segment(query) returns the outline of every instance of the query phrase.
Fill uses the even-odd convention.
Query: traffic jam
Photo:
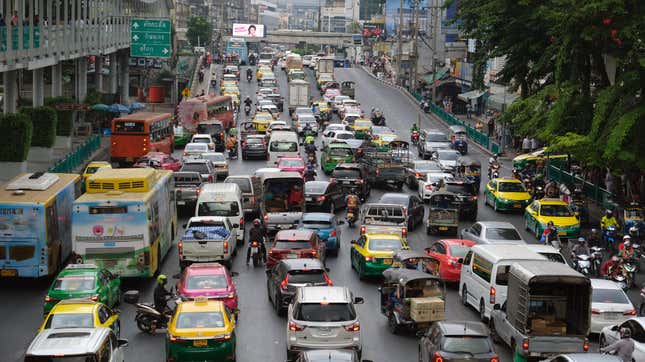
[[[25,352],[18,358],[27,362],[180,361],[538,361],[623,361],[607,352],[624,337],[625,326],[636,344],[630,361],[645,361],[645,322],[634,299],[640,265],[638,239],[625,232],[610,210],[602,219],[601,228],[588,233],[582,226],[590,222],[574,193],[562,198],[554,184],[541,184],[537,176],[548,163],[562,162],[568,157],[539,150],[515,157],[508,166],[496,155],[483,154],[461,126],[429,126],[416,119],[400,119],[388,111],[388,104],[366,107],[357,99],[370,88],[338,64],[345,60],[324,53],[303,56],[273,47],[264,47],[251,67],[233,57],[218,64],[203,61],[199,79],[209,91],[180,101],[175,114],[143,111],[112,119],[109,160],[89,162],[81,174],[32,173],[19,176],[0,189],[1,241],[12,241],[0,268],[2,279],[47,278],[47,290],[40,290],[42,310],[21,311],[43,316],[41,325],[25,342]],[[526,231],[506,220],[520,218]],[[633,216],[642,218],[643,209],[634,209]],[[382,356],[380,349],[397,351]]]

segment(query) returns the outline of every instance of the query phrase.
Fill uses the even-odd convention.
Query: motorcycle
[[[163,314],[156,310],[153,304],[149,303],[138,303],[139,296],[139,292],[135,290],[124,292],[124,302],[135,305],[136,309],[135,321],[138,329],[147,334],[155,334],[157,329],[166,329],[174,311],[169,306]],[[174,300],[175,304],[182,302],[179,297],[174,294],[170,300]]]
[[[415,145],[417,145],[419,140],[419,132],[417,131],[412,131],[411,136],[411,142]]]
[[[244,107],[245,115],[248,116],[249,116],[251,110],[251,106],[247,104],[246,103]]]
[[[617,227],[612,225],[607,227],[603,230],[603,240],[609,251],[613,254],[614,254],[617,249]]]
[[[622,265],[625,271],[628,275],[629,279],[631,283],[628,288],[631,288],[635,280],[635,279],[638,269],[639,260],[635,258],[626,258],[622,260]]]
[[[600,247],[594,246],[590,248],[592,253],[591,258],[592,256],[592,267],[593,271],[596,276],[599,276],[602,264],[603,254],[602,252],[604,249]]]
[[[260,265],[263,259],[261,253],[260,254],[261,247],[260,243],[257,241],[252,241],[250,246],[251,250],[251,259],[253,263],[253,266],[256,267]]]
[[[499,162],[495,162],[490,164],[488,172],[489,179],[499,178],[501,165],[500,164]]]
[[[346,215],[346,220],[349,227],[353,227],[355,222],[356,222],[357,218],[355,211],[355,210],[352,209],[348,209]]]
[[[229,159],[237,159],[238,157],[238,148],[236,144],[232,149],[229,150]]]
[[[249,82],[251,82],[253,77],[252,74],[247,73],[247,77],[245,78],[247,78],[247,82],[251,83]]]
[[[629,273],[624,269],[623,263],[615,267],[619,269],[612,271],[609,279],[615,282],[624,290],[630,289],[633,285],[633,281],[630,277]]]

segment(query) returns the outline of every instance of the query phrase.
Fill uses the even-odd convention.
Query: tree
[[[352,22],[348,24],[346,29],[348,33],[362,33],[362,28],[359,22],[355,21],[352,21]]]
[[[211,43],[213,30],[211,23],[204,18],[200,16],[193,16],[189,19],[187,31],[186,35],[190,43],[194,46],[198,46]]]

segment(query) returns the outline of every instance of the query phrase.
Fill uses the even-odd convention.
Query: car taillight
[[[477,200],[477,196],[476,195],[472,195],[474,196],[471,196],[471,200],[474,200],[472,201]]]
[[[333,282],[332,281],[325,272],[323,275],[326,283],[327,283],[328,286],[333,286]]]
[[[224,241],[223,244],[224,254],[228,254],[228,251],[229,245],[228,241]]]
[[[623,315],[628,316],[633,316],[637,315],[636,311],[634,310],[629,310],[631,311],[627,311],[623,313]]]
[[[268,220],[269,216],[268,217],[268,213],[265,213],[263,217],[265,221]]]
[[[366,230],[365,226],[361,226],[360,231],[361,236],[363,234],[365,234]]]
[[[336,182],[336,178],[330,178],[329,181],[331,183]]]
[[[92,297],[89,298],[93,301],[98,301],[99,297],[98,293],[97,295],[93,295]]]
[[[172,342],[184,342],[185,340],[175,336],[171,335],[169,337],[169,341]]]
[[[490,361],[491,362],[499,362],[499,357],[497,356],[495,356],[491,358]]]
[[[583,346],[583,350],[584,352],[588,352],[589,348],[588,340],[585,339]]]
[[[433,356],[433,362],[442,362],[444,361],[441,355],[437,352],[435,352]]]
[[[380,169],[376,169],[375,173],[377,174],[375,175],[380,175],[381,173]]]
[[[214,176],[210,175],[208,177],[208,182],[213,182],[213,177]]]
[[[489,299],[490,304],[495,304],[495,299],[496,291],[494,287],[490,287],[490,301]]]
[[[322,195],[324,196],[318,196],[317,199],[319,201],[324,201],[326,198],[326,196]]]
[[[293,322],[289,322],[289,330],[292,331],[303,331],[305,327],[297,324]]]
[[[281,289],[285,290],[286,289],[288,284],[289,274],[287,274],[285,278],[284,278],[280,284]]]
[[[402,236],[405,237],[407,236],[407,228],[403,227],[405,228],[400,229],[402,230]]]
[[[223,334],[225,335],[221,335],[214,338],[214,341],[226,341],[231,339],[232,338],[231,334]]]
[[[196,188],[196,194],[199,195],[200,193],[200,188]]]
[[[48,302],[55,302],[60,300],[55,298],[54,298],[48,295],[44,298],[44,302],[50,303]]]
[[[346,331],[352,332],[356,332],[360,331],[360,326],[359,322],[356,322],[352,324],[344,327]]]
[[[179,241],[177,245],[178,247],[178,252],[181,256],[183,253],[183,241]]]
[[[187,152],[182,152],[184,153],[181,155],[186,156],[189,154]]]
[[[240,228],[244,229],[244,218],[242,217],[240,217]]]
[[[331,232],[330,231],[329,236],[334,237],[338,236],[337,235],[337,233],[335,230]]]
[[[598,315],[601,313],[600,311],[596,309],[592,309],[591,314]]]
[[[364,181],[362,179],[358,179],[354,182],[356,182],[356,184],[362,184]]]
[[[420,176],[421,178],[421,174],[417,172],[416,174],[415,172],[415,177],[419,178]]]
[[[522,344],[522,348],[525,350],[528,350],[529,348],[529,341],[528,339],[524,339]]]

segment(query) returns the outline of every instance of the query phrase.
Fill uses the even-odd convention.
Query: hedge
[[[56,110],[50,107],[44,106],[39,107],[24,107],[20,109],[20,112],[28,116],[31,121],[33,128],[31,143],[31,147],[43,147],[50,148],[54,145],[56,137],[57,115]]]
[[[49,97],[44,100],[45,106],[51,107],[55,109],[57,114],[57,119],[56,136],[71,136],[73,131],[73,111],[66,111],[58,110],[54,107],[59,104],[71,104],[75,103],[73,99],[69,97],[62,96],[58,97]]]
[[[28,116],[22,113],[7,114],[0,115],[0,162],[21,162],[26,161],[31,143],[33,127],[31,122]]]

